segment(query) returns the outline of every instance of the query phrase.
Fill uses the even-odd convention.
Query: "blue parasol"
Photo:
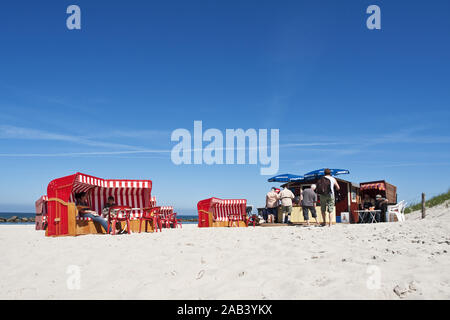
[[[278,175],[268,179],[268,182],[287,182],[300,181],[304,180],[304,177],[299,175],[287,174],[282,174]]]
[[[304,175],[304,178],[307,179],[316,178],[322,176],[324,176],[324,172],[325,168],[321,169],[320,169],[309,172]],[[334,176],[342,174],[348,174],[350,173],[349,170],[345,169],[330,169],[332,177],[333,176]]]

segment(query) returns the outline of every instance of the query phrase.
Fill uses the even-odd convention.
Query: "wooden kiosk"
[[[337,181],[340,187],[340,198],[336,202],[334,212],[332,215],[332,224],[336,224],[336,217],[340,217],[342,212],[349,212],[351,221],[349,222],[357,222],[353,216],[353,212],[359,208],[360,198],[360,185],[355,183],[334,177]],[[306,179],[303,181],[298,181],[286,183],[281,187],[287,187],[293,192],[296,197],[299,197],[302,190],[309,188],[312,184],[316,184],[319,178],[314,178],[312,179]],[[305,223],[301,204],[294,204],[292,209],[291,218],[291,223]],[[319,223],[323,223],[324,222],[320,206],[320,196],[318,196],[319,203],[317,203],[316,210]],[[309,223],[315,223],[315,219],[311,217],[311,213],[309,213]],[[278,221],[281,221],[282,217],[281,209],[279,209],[278,216]],[[327,213],[325,223],[329,222]]]

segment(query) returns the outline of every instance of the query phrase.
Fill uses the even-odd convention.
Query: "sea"
[[[35,213],[31,213],[11,212],[0,212],[0,218],[4,218],[7,219],[13,216],[16,216],[20,218],[30,218],[35,217]],[[196,215],[177,215],[178,218],[181,219],[183,224],[197,224],[198,216]],[[0,222],[0,224],[5,225],[27,224],[36,224],[33,222],[22,222],[18,223]],[[187,220],[196,220],[194,221],[185,221]]]

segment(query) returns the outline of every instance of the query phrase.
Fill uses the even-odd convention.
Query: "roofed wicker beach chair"
[[[215,197],[199,201],[197,205],[199,218],[198,227],[216,227],[247,226],[246,199],[220,199]]]
[[[50,182],[47,189],[47,213],[48,226],[46,232],[46,236],[73,236],[96,233],[107,233],[100,226],[89,218],[78,215],[78,210],[75,204],[75,194],[82,192],[86,192],[89,209],[96,212],[97,214],[101,214],[107,202],[108,197],[113,197],[117,205],[131,208],[129,216],[129,231],[137,231],[139,226],[137,221],[145,208],[151,206],[151,198],[152,180],[103,179],[81,173],[71,175],[56,179]]]

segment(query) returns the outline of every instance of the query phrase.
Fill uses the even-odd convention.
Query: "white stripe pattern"
[[[227,222],[231,214],[237,215],[241,215],[242,220],[246,214],[246,200],[240,199],[227,199],[225,200],[221,200],[213,206],[212,211],[217,221],[223,221]]]

